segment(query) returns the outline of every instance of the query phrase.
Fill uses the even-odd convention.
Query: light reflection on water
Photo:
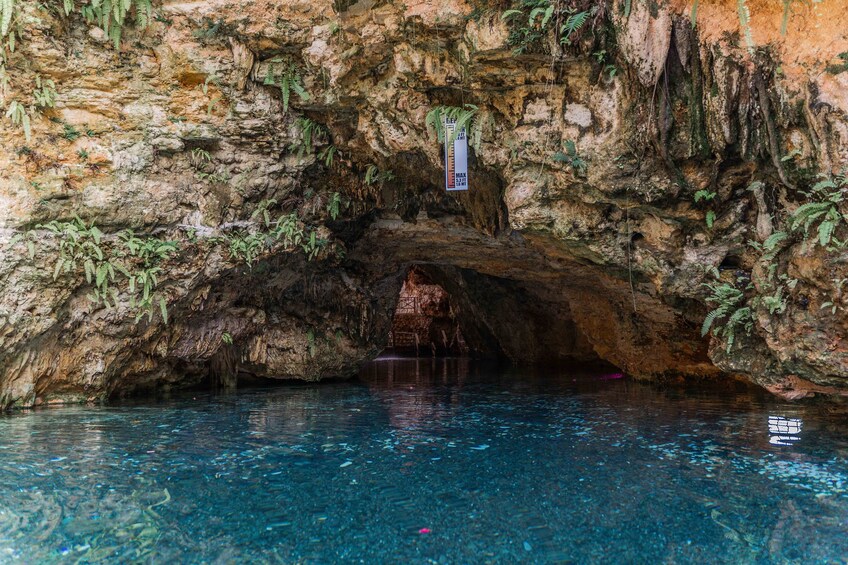
[[[768,421],[768,426],[770,435],[769,442],[774,445],[790,445],[801,440],[800,434],[803,425],[801,418],[787,418],[780,416],[769,416]]]
[[[844,416],[821,417],[816,411],[750,393],[663,391],[611,375],[497,370],[465,360],[428,360],[384,361],[370,365],[359,382],[246,390],[230,395],[191,395],[168,401],[46,410],[0,418],[0,562],[330,562],[362,560],[368,562],[838,562],[848,556],[848,435]]]

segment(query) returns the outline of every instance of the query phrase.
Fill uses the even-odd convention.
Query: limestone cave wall
[[[185,386],[209,377],[227,383],[241,374],[311,380],[350,374],[385,347],[400,286],[409,267],[417,264],[463,304],[468,330],[522,363],[565,358],[603,359],[640,378],[746,378],[784,396],[844,395],[848,388],[848,352],[842,290],[846,275],[842,169],[848,162],[848,37],[848,17],[837,0],[792,4],[747,0],[743,21],[738,0],[702,0],[694,13],[686,2],[550,0],[553,25],[530,17],[529,2],[453,0],[286,0],[161,1],[139,19],[136,2],[118,36],[76,4],[17,1],[3,40],[0,146],[0,407],[92,399],[159,387]],[[468,194],[444,192],[441,147],[426,117],[437,106],[474,108]],[[587,14],[586,22],[567,38],[559,31],[574,12]]]

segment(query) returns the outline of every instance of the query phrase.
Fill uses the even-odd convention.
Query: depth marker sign
[[[445,157],[446,191],[468,191],[468,151],[466,129],[462,128],[457,135],[453,143],[448,143],[456,128],[456,120],[445,118],[444,126],[445,138]]]

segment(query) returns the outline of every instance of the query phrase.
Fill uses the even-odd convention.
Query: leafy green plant
[[[443,106],[436,106],[427,113],[425,120],[426,127],[435,131],[439,142],[454,143],[463,129],[467,130],[469,139],[479,139],[479,126],[474,118],[479,109],[476,105],[466,103],[463,107]],[[445,137],[446,131],[445,123],[451,123],[454,127],[447,141]],[[479,141],[471,144],[475,147],[479,146]]]
[[[54,81],[50,79],[46,79],[42,80],[38,74],[36,77],[36,87],[33,91],[34,106],[37,108],[51,108],[55,107],[57,95]]]
[[[311,231],[309,237],[300,245],[306,255],[308,260],[313,260],[327,244],[326,240],[317,238],[316,231]]]
[[[72,125],[67,123],[63,123],[63,131],[60,135],[69,142],[73,142],[81,136],[80,132]]]
[[[87,161],[89,157],[89,154],[87,150],[83,149],[80,149],[77,151],[77,155],[81,161]]]
[[[702,325],[701,335],[705,336],[712,330],[713,335],[724,340],[726,344],[726,353],[730,352],[737,336],[741,333],[750,334],[753,328],[753,314],[751,308],[746,305],[745,293],[734,285],[724,282],[704,283],[704,286],[710,290],[710,295],[706,298],[707,302],[712,303],[716,307],[708,313]],[[747,288],[751,288],[750,282]]]
[[[122,271],[128,279],[130,299],[130,307],[136,310],[136,322],[146,314],[151,322],[157,305],[165,324],[168,323],[167,301],[164,296],[157,295],[155,291],[158,284],[158,274],[162,271],[158,264],[178,252],[178,243],[174,241],[164,241],[154,237],[138,238],[133,231],[128,229],[119,233],[118,238],[123,245],[122,256],[134,258],[137,266],[130,268],[124,267]]]
[[[712,202],[718,193],[705,189],[700,189],[694,195],[694,201],[696,204],[700,202]],[[708,228],[712,229],[714,223],[717,215],[713,209],[708,209],[705,216],[705,221]]]
[[[219,86],[218,77],[213,74],[209,74],[200,86],[204,95],[209,96],[209,83],[216,85],[214,86]],[[207,116],[211,115],[214,108],[221,98],[221,94],[217,94],[209,98],[207,105]]]
[[[570,12],[565,22],[560,29],[560,43],[564,45],[571,45],[574,38],[578,35],[589,20],[593,16],[597,13],[597,6],[593,6],[588,10],[578,11],[571,9],[568,11]]]
[[[37,235],[32,230],[28,230],[21,233],[17,233],[12,236],[10,240],[10,246],[13,246],[20,242],[24,242],[27,249],[28,257],[30,260],[34,259],[36,252],[36,243],[38,240]]]
[[[281,241],[285,249],[291,249],[300,244],[304,236],[304,231],[301,226],[296,213],[292,213],[283,216],[277,220],[270,234],[275,241]]]
[[[228,332],[224,332],[221,337],[222,342],[227,345],[232,345],[234,341],[232,335]]]
[[[572,44],[590,19],[597,14],[599,7],[593,3],[581,2],[567,2],[560,0],[520,0],[518,8],[507,10],[500,17],[511,24],[510,34],[508,38],[509,44],[514,46],[513,54],[521,54],[529,50],[552,29],[556,28],[559,43],[567,46]],[[629,13],[629,4],[626,9]]]
[[[798,280],[790,277],[784,273],[775,278],[772,270],[768,280],[761,290],[762,294],[755,297],[750,304],[755,308],[761,304],[766,307],[770,315],[782,314],[785,310],[787,306],[787,293],[796,287]]]
[[[59,239],[59,256],[53,268],[53,279],[57,280],[61,274],[75,273],[81,265],[87,282],[94,285],[94,289],[88,296],[91,301],[98,304],[102,302],[107,308],[115,305],[117,301],[117,291],[112,285],[115,281],[116,265],[107,258],[101,245],[102,233],[93,223],[87,224],[76,215],[71,222],[54,220],[46,224],[37,225],[37,229],[45,229]]]
[[[201,148],[195,148],[191,150],[190,161],[195,169],[195,178],[202,181],[216,183],[226,182],[230,180],[230,174],[226,171],[221,172],[212,166],[212,158],[209,152]]]
[[[380,171],[375,164],[369,164],[366,170],[364,181],[367,186],[370,186],[376,184],[381,184],[394,180],[395,177],[392,170]]]
[[[8,106],[6,115],[11,121],[15,125],[24,127],[25,137],[28,142],[31,138],[31,123],[30,118],[23,104],[16,100],[13,100]]]
[[[328,168],[332,167],[337,150],[336,145],[328,145],[319,152],[318,157]]]
[[[848,177],[844,172],[832,178],[825,178],[817,183],[808,191],[800,191],[814,201],[803,204],[793,212],[789,219],[790,228],[794,231],[803,230],[805,240],[811,228],[815,227],[817,236],[813,241],[813,246],[817,242],[823,247],[828,247],[833,239],[837,247],[842,247],[846,243],[833,237],[836,229],[846,222],[846,218],[838,209],[845,197],[845,192],[848,187]]]
[[[230,258],[242,262],[251,267],[264,250],[266,245],[266,238],[265,234],[245,231],[239,231],[234,233],[225,235],[224,238],[228,246]]]
[[[308,101],[310,97],[309,93],[305,90],[302,77],[298,68],[290,58],[280,57],[275,57],[269,61],[269,66],[268,71],[263,81],[265,85],[272,85],[280,88],[282,97],[284,114],[288,112],[290,98],[292,91],[304,102]]]
[[[841,63],[835,64],[830,64],[826,66],[826,71],[831,74],[835,75],[844,72],[848,71],[848,51],[841,53],[837,56]]]
[[[118,233],[118,237],[124,246],[126,255],[137,258],[145,265],[153,265],[165,260],[177,252],[179,248],[177,241],[165,241],[152,237],[148,237],[143,239],[136,236],[133,230],[128,229]]]
[[[713,192],[706,189],[702,189],[697,191],[694,195],[694,202],[697,203],[701,201],[709,202],[713,200],[717,194],[716,192]]]
[[[0,3],[0,37],[5,37],[9,33],[15,9],[14,0],[2,0]]]
[[[501,15],[501,19],[512,24],[507,42],[514,47],[513,53],[517,55],[526,52],[539,40],[543,37],[547,30],[554,13],[554,5],[548,0],[521,0],[519,8],[507,10]]]
[[[190,157],[193,166],[197,169],[201,168],[204,165],[211,162],[212,158],[209,152],[199,147],[192,149]]]
[[[91,2],[83,5],[79,10],[87,22],[99,26],[113,42],[115,49],[119,49],[124,26],[128,23],[130,14],[134,12],[136,28],[145,29],[153,17],[151,0],[92,0]],[[64,0],[65,15],[69,15],[74,9],[75,0]]]
[[[597,61],[603,68],[603,72],[607,74],[610,80],[614,78],[618,72],[618,68],[613,63],[608,63],[607,54],[607,50],[601,50],[594,53],[593,54]]]
[[[298,130],[298,137],[293,140],[289,147],[289,151],[296,153],[300,161],[305,155],[313,153],[315,143],[320,139],[327,136],[325,128],[316,122],[308,118],[298,118],[296,122],[296,126]]]
[[[843,296],[843,287],[848,280],[848,278],[833,278],[834,287],[830,300],[822,303],[820,310],[830,309],[831,314],[835,314],[839,311],[845,311],[845,296]]]
[[[571,139],[564,142],[563,147],[564,151],[556,152],[553,156],[554,161],[566,164],[571,168],[573,173],[578,176],[585,176],[588,166],[585,160],[580,157],[577,150],[576,145]]]
[[[339,215],[342,202],[341,196],[339,192],[334,192],[329,200],[327,209],[330,216],[335,221]]]
[[[269,199],[267,200],[263,200],[259,202],[256,209],[251,216],[251,219],[255,219],[260,216],[261,216],[266,227],[270,227],[272,223],[270,213],[270,208],[274,207],[277,203],[277,199]]]

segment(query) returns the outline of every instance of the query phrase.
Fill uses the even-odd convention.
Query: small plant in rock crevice
[[[327,206],[327,210],[332,220],[336,220],[339,216],[342,203],[342,199],[339,192],[334,192],[331,196]]]
[[[787,308],[789,293],[798,285],[798,280],[790,277],[785,273],[777,274],[778,265],[777,257],[790,235],[784,231],[776,231],[762,243],[750,241],[749,245],[760,254],[757,263],[765,273],[765,278],[748,277],[745,273],[737,274],[734,284],[719,280],[702,285],[710,291],[706,301],[714,307],[707,315],[702,326],[702,335],[706,335],[711,331],[716,337],[724,340],[727,354],[741,334],[750,335],[754,327],[756,311],[762,307],[772,316],[783,314]],[[720,273],[713,269],[713,276],[719,279]]]
[[[370,164],[366,169],[364,180],[365,186],[371,186],[376,184],[381,185],[387,182],[393,181],[395,177],[393,171],[390,170],[380,171],[377,166],[373,164]]]
[[[222,172],[213,166],[213,162],[211,154],[207,150],[200,148],[195,148],[191,151],[189,159],[195,170],[195,178],[201,181],[216,183],[226,182],[231,179],[227,171]]]
[[[593,0],[519,0],[515,8],[504,11],[500,18],[510,25],[508,43],[513,46],[513,53],[519,55],[532,50],[551,32],[556,33],[556,41],[565,47],[574,44],[588,24],[603,13],[604,3]]]
[[[835,232],[848,221],[843,213],[839,211],[839,207],[845,199],[848,188],[848,175],[844,172],[831,178],[827,177],[818,182],[808,191],[800,191],[812,201],[802,205],[793,212],[789,219],[790,228],[794,231],[802,231],[806,242],[811,228],[815,229],[816,236],[812,240],[813,247],[817,243],[822,247],[828,248],[832,245],[837,248],[843,248],[848,242],[835,238]]]
[[[265,85],[273,85],[280,89],[282,98],[284,114],[288,112],[290,99],[292,93],[296,94],[303,102],[309,101],[310,97],[304,86],[302,77],[300,71],[297,66],[290,58],[282,57],[275,57],[269,61],[268,71],[263,81]]]
[[[329,145],[320,151],[318,155],[318,159],[323,162],[326,167],[331,168],[333,165],[335,157],[338,151],[335,145]]]
[[[42,230],[49,235],[48,240],[55,240],[57,257],[52,269],[52,279],[57,282],[64,275],[83,276],[92,289],[86,296],[94,303],[113,310],[118,304],[122,293],[126,292],[130,312],[134,312],[136,321],[146,315],[151,322],[156,311],[160,312],[164,323],[168,323],[167,298],[157,290],[164,262],[179,252],[179,243],[150,236],[143,237],[128,229],[119,232],[107,242],[103,233],[95,224],[74,216],[70,221],[58,220],[36,225],[34,229],[14,234],[10,241],[11,245],[25,244],[29,260],[35,259],[40,244],[45,241]],[[262,216],[263,224],[208,239],[212,243],[226,243],[230,258],[252,266],[260,255],[276,248],[287,252],[302,251],[308,260],[315,260],[330,242],[318,236],[318,232],[303,225],[295,212],[272,219],[269,210],[277,201],[270,200],[260,202],[252,218]],[[339,193],[334,193],[328,212],[336,217],[342,201]],[[190,228],[188,240],[196,244],[198,240],[196,230]],[[126,288],[122,283],[126,278]]]
[[[847,281],[848,283],[848,278],[835,278],[833,281],[833,289],[829,300],[822,303],[820,307],[821,310],[830,310],[831,314],[834,315],[838,312],[846,310],[846,301],[848,301],[848,295],[843,293],[843,288]]]
[[[270,210],[276,202],[274,199],[261,202],[251,218],[262,217],[263,222],[261,226],[237,230],[214,239],[226,244],[231,259],[244,264],[251,268],[261,255],[279,246],[285,251],[289,252],[301,249],[309,260],[313,260],[328,243],[327,239],[319,238],[316,231],[307,229],[295,213],[286,214],[272,220]]]
[[[308,118],[298,118],[295,123],[297,130],[297,136],[288,147],[289,151],[296,154],[299,161],[306,155],[311,155],[314,151],[315,145],[328,138],[329,134],[324,126]],[[328,155],[324,154],[324,160],[326,161]],[[332,161],[332,154],[329,159]]]
[[[92,223],[87,224],[76,215],[71,221],[52,221],[46,224],[37,224],[36,229],[44,229],[56,236],[59,242],[58,248],[59,254],[53,269],[53,281],[57,280],[61,274],[72,274],[82,267],[87,282],[94,285],[93,291],[88,295],[91,301],[97,304],[103,303],[107,307],[113,307],[117,301],[117,291],[114,287],[116,266],[111,257],[107,257],[102,244],[102,232]]]
[[[576,144],[571,139],[564,142],[563,147],[564,151],[554,153],[553,158],[555,162],[563,163],[570,167],[575,175],[581,177],[585,176],[587,171],[588,165],[584,159],[580,157],[577,151]]]
[[[702,189],[695,192],[694,197],[694,202],[697,204],[701,202],[712,202],[718,194],[707,189]],[[716,216],[715,211],[711,208],[706,211],[705,217],[705,221],[708,228],[712,229]]]
[[[705,336],[711,331],[715,336],[724,340],[726,344],[726,352],[729,353],[738,335],[742,333],[749,335],[753,329],[754,323],[752,310],[746,303],[745,291],[740,289],[736,285],[725,282],[704,283],[704,285],[710,292],[706,300],[715,307],[707,315],[702,325],[701,335]],[[749,290],[754,287],[748,281],[744,290]],[[737,278],[737,284],[744,282]]]
[[[137,264],[122,270],[128,279],[128,289],[130,297],[130,308],[136,310],[136,322],[146,313],[150,322],[157,304],[164,321],[167,325],[168,320],[167,303],[165,297],[155,293],[161,268],[159,264],[178,252],[179,247],[175,241],[164,241],[154,237],[138,238],[132,230],[124,230],[117,235],[123,246],[122,254],[126,257],[134,258]]]
[[[450,144],[455,142],[460,133],[464,128],[472,146],[479,151],[481,128],[475,117],[479,110],[478,106],[471,104],[466,104],[462,107],[448,106],[436,106],[427,113],[425,120],[426,127],[433,130],[436,134],[439,142]],[[446,140],[445,121],[453,123],[453,130]]]

